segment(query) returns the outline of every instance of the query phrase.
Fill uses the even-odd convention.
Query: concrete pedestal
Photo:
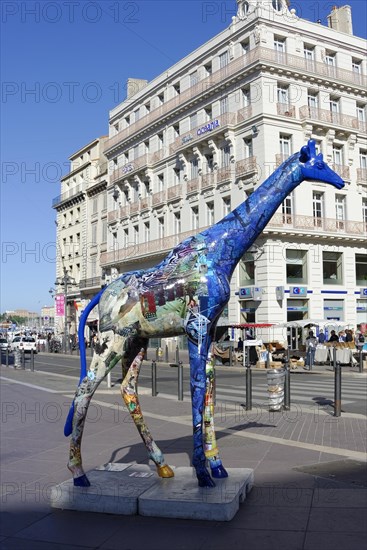
[[[237,512],[241,503],[251,489],[254,481],[253,469],[228,469],[229,478],[215,481],[216,488],[199,488],[194,469],[187,467],[175,468],[175,478],[163,479],[159,478],[154,468],[147,465],[135,464],[120,464],[108,464],[87,473],[91,487],[74,487],[72,479],[53,487],[51,493],[51,506],[55,508],[125,515],[137,515],[189,519],[200,519],[218,521],[230,521]]]

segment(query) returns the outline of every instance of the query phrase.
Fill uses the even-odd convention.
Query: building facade
[[[232,278],[230,302],[220,321],[223,325],[251,322],[276,324],[303,318],[338,319],[355,325],[365,321],[367,313],[367,283],[366,230],[367,226],[366,41],[353,35],[350,8],[332,9],[327,26],[300,19],[284,0],[237,0],[238,10],[229,27],[150,82],[130,79],[127,99],[110,112],[109,137],[103,146],[108,162],[107,211],[107,240],[101,249],[100,266],[108,283],[123,272],[154,266],[179,242],[213,224],[246,199],[274,170],[281,162],[313,138],[325,159],[346,182],[345,188],[337,192],[322,183],[305,182],[288,197],[255,244],[244,256]],[[59,225],[67,221],[69,208],[57,207]],[[67,262],[68,269],[74,270],[74,263]],[[70,230],[65,225],[66,243]]]
[[[67,330],[68,334],[72,335],[76,333],[79,318],[84,306],[94,294],[100,290],[102,283],[102,269],[100,263],[100,255],[107,250],[107,160],[103,153],[106,137],[101,137],[91,142],[73,154],[70,158],[70,172],[61,179],[61,194],[53,200],[53,206],[57,214],[57,237],[56,294],[55,329],[57,333],[64,333],[65,321],[68,325]]]

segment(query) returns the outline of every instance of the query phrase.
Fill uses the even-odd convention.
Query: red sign
[[[65,304],[64,295],[62,294],[57,294],[55,297],[55,302],[56,316],[64,316],[65,312]]]

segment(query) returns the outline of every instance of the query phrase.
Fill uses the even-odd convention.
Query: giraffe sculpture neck
[[[230,278],[236,266],[244,254],[260,234],[283,201],[304,179],[299,164],[299,154],[295,154],[284,163],[260,186],[251,194],[249,198],[216,224],[206,230],[202,234],[209,246],[209,254],[224,273]]]

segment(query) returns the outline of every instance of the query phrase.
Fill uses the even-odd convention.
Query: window
[[[239,283],[240,287],[247,286],[255,284],[255,261],[253,253],[246,252],[242,258],[239,265]]]
[[[103,220],[102,221],[102,241],[103,243],[107,242],[107,220],[105,219]]]
[[[333,151],[332,149],[333,155],[333,163],[338,166],[342,166],[343,164],[343,150],[342,146],[333,146]]]
[[[253,157],[253,142],[252,138],[244,138],[243,142],[244,144],[244,158],[246,159],[252,157]]]
[[[140,117],[140,110],[139,108],[135,110],[134,113],[134,119],[136,123],[139,119]]]
[[[331,76],[335,77],[336,75],[336,69],[335,71],[336,63],[336,57],[335,53],[327,52],[324,59],[325,64],[328,66],[328,75]]]
[[[248,107],[251,103],[250,88],[245,88],[243,89],[242,90],[242,103],[243,107]]]
[[[231,211],[231,201],[230,197],[223,197],[222,212],[223,217],[230,213]]]
[[[343,284],[342,271],[342,253],[338,252],[329,252],[323,251],[323,284]]]
[[[339,108],[340,106],[339,99],[332,99],[331,97],[330,101],[329,106],[331,114],[331,120],[334,124],[338,124],[339,122],[339,114],[340,110]]]
[[[192,159],[190,163],[191,169],[191,179],[196,179],[198,176],[198,160],[196,157]]]
[[[228,96],[227,96],[220,99],[220,113],[221,115],[228,112]]]
[[[289,194],[283,202],[282,205],[282,209],[283,223],[286,224],[292,224],[293,206],[293,194]]]
[[[157,179],[158,187],[158,192],[160,192],[164,190],[164,176],[163,174],[159,174]]]
[[[329,300],[325,299],[324,302],[324,319],[331,320],[344,320],[344,304],[343,300]]]
[[[174,168],[174,181],[175,185],[178,185],[181,181],[181,168]]]
[[[194,113],[190,115],[190,130],[191,130],[195,129],[198,125],[197,120],[197,113]]]
[[[125,119],[125,125],[127,128],[130,124],[130,116],[126,116]]]
[[[164,93],[162,93],[157,96],[158,102],[158,106],[162,105],[164,102]]]
[[[213,154],[207,154],[205,155],[206,161],[206,173],[212,173],[214,170],[214,159]]]
[[[97,223],[93,223],[91,227],[91,244],[93,244],[93,245],[97,244]]]
[[[306,68],[313,71],[314,69],[315,52],[315,48],[313,46],[305,45],[304,48],[304,57],[306,61]]]
[[[287,158],[290,156],[291,152],[291,136],[282,134],[280,134],[279,144],[280,146],[280,152],[283,157],[283,158]]]
[[[177,236],[178,235],[181,233],[181,213],[179,212],[175,212],[174,215],[174,232]]]
[[[199,210],[197,206],[191,208],[191,223],[192,229],[198,229],[199,227]]]
[[[175,138],[179,137],[180,133],[180,129],[179,124],[177,124],[173,126],[173,128],[174,138]]]
[[[242,52],[244,56],[245,55],[248,53],[249,49],[249,39],[247,39],[241,43],[242,48]],[[248,3],[247,6],[246,12],[247,14],[248,7]]]
[[[322,227],[323,222],[323,218],[324,206],[323,207],[324,199],[324,194],[319,192],[314,191],[313,194],[313,210],[314,226],[317,227]]]
[[[102,196],[103,197],[102,200],[102,210],[106,210],[107,208],[107,194],[105,191]]]
[[[197,84],[199,80],[198,77],[198,73],[199,72],[195,71],[194,72],[190,74],[190,87],[191,87]]]
[[[362,215],[363,221],[365,225],[365,229],[367,232],[367,200],[366,198],[362,198]]]
[[[276,52],[276,59],[281,63],[285,61],[284,56],[286,49],[286,44],[285,39],[277,37],[274,37],[274,49]]]
[[[367,151],[361,150],[360,151],[359,156],[359,160],[360,168],[364,170],[367,170]]]
[[[227,145],[222,148],[221,149],[221,166],[224,167],[228,167],[230,164],[230,147],[231,146]]]
[[[133,149],[133,159],[135,160],[139,158],[139,145],[135,145]]]
[[[354,74],[354,81],[359,84],[361,83],[362,77],[362,64],[360,60],[352,59],[352,71]]]
[[[126,247],[129,245],[129,232],[128,228],[125,228],[123,232],[123,246]]]
[[[175,95],[179,95],[180,93],[180,84],[179,82],[173,85],[173,89],[175,93]]]
[[[160,217],[159,219],[158,217],[158,235],[160,239],[163,239],[165,236],[165,230],[164,217]]]
[[[315,112],[314,111],[318,109],[319,101],[319,97],[317,92],[309,91],[308,92],[308,96],[307,100],[308,102],[308,106],[311,112],[311,113],[315,114]]]
[[[205,117],[206,121],[210,121],[212,118],[212,108],[213,107],[209,106],[204,109],[205,115]]]
[[[219,55],[219,58],[220,68],[222,68],[229,64],[229,58],[228,51],[226,51]]]
[[[139,229],[138,225],[134,225],[133,228],[133,242],[135,245],[138,244],[139,240]]]
[[[366,106],[362,104],[358,104],[357,102],[356,108],[356,112],[358,121],[364,123],[366,120]]]
[[[341,195],[336,195],[335,201],[336,211],[336,225],[337,229],[341,229],[344,230],[345,226],[345,196]]]
[[[212,64],[211,62],[209,63],[204,66],[204,71],[205,69],[206,76],[210,76],[212,73]]]
[[[145,110],[146,114],[149,114],[151,109],[150,104],[150,102],[146,103],[144,107],[145,107]]]
[[[150,236],[150,224],[149,222],[145,222],[144,225],[144,236],[145,242],[149,242]]]
[[[277,11],[281,11],[283,6],[282,4],[282,0],[272,0],[272,5],[273,9]]]
[[[158,150],[162,150],[164,146],[164,138],[163,133],[161,133],[157,135],[158,141]]]
[[[365,254],[356,254],[355,258],[356,280],[356,285],[365,287],[367,283],[367,255]]]
[[[214,202],[208,202],[206,205],[206,224],[209,226],[213,225],[214,221]]]
[[[278,83],[277,92],[277,99],[278,103],[289,105],[289,90],[288,86],[280,85]]]
[[[286,249],[286,279],[288,284],[307,284],[307,251],[305,251],[294,249]]]

